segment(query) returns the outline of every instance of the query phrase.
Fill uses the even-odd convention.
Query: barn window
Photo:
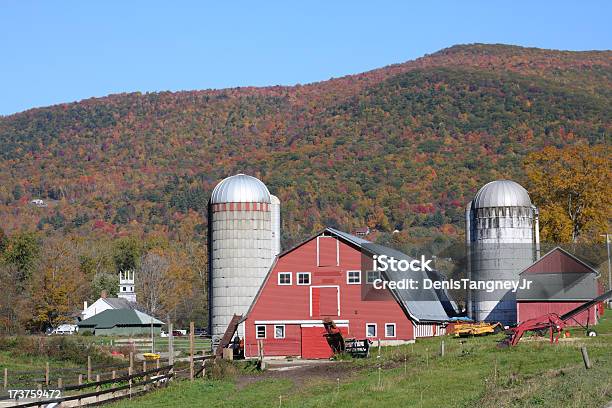
[[[284,339],[285,337],[285,325],[275,325],[274,328],[275,328],[274,333],[274,338],[277,339]]]
[[[266,337],[266,326],[264,325],[257,325],[256,328],[256,338],[259,339],[265,339]]]
[[[394,323],[386,323],[385,326],[385,337],[396,337],[396,324]]]
[[[375,323],[366,323],[366,337],[376,337],[377,335],[377,324]]]
[[[369,284],[373,284],[375,280],[380,279],[380,272],[378,271],[367,271],[367,277],[366,275],[367,283]]]
[[[348,271],[347,272],[347,284],[360,284],[361,282],[361,271],[357,270],[350,270]]]
[[[310,285],[311,276],[310,272],[298,272],[297,275],[297,284],[300,285]]]
[[[290,272],[279,272],[278,277],[278,285],[291,285],[292,283],[292,273]]]

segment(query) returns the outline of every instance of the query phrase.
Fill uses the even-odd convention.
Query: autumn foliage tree
[[[592,242],[600,239],[600,234],[608,231],[612,214],[612,183],[611,148],[606,145],[588,146],[587,144],[562,148],[549,147],[529,155],[525,160],[525,171],[528,178],[528,188],[532,199],[540,211],[541,229],[542,239],[554,242]]]

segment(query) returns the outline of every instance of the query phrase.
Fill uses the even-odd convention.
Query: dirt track
[[[241,375],[236,378],[236,383],[239,390],[250,384],[267,379],[288,379],[293,381],[295,387],[311,381],[315,381],[320,379],[333,380],[346,378],[355,374],[357,370],[350,362],[321,360],[302,360],[288,361],[281,360],[268,362],[268,368],[264,371],[260,373],[249,375]]]

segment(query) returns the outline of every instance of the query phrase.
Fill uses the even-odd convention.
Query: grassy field
[[[556,345],[550,345],[547,341],[525,338],[516,348],[500,349],[495,346],[500,336],[466,339],[445,338],[445,357],[439,356],[440,338],[422,340],[413,345],[383,348],[381,357],[364,360],[350,360],[324,365],[330,368],[304,378],[299,376],[299,370],[257,373],[243,363],[217,370],[217,379],[199,379],[193,382],[177,382],[166,388],[134,400],[117,403],[115,408],[139,408],[177,406],[236,407],[370,407],[374,406],[447,407],[599,407],[612,400],[612,312],[608,312],[597,329],[599,336],[585,339],[582,330],[574,329],[571,337]],[[587,346],[594,367],[589,371],[584,368],[580,352],[582,345]]]
[[[129,337],[107,336],[70,336],[77,341],[84,343],[91,343],[103,346],[110,346],[119,347],[130,339]],[[203,351],[210,352],[211,348],[211,340],[197,336],[194,341],[194,346],[197,353]],[[173,340],[175,350],[187,351],[189,348],[189,336],[175,336]],[[150,351],[151,344],[150,342],[150,338],[144,337],[134,337],[136,347],[141,351]],[[156,336],[155,339],[155,351],[160,352],[164,352],[168,350],[168,338]]]
[[[6,368],[11,371],[16,370],[20,371],[31,370],[44,370],[47,362],[49,362],[50,367],[57,368],[76,367],[77,365],[73,363],[54,359],[49,359],[45,357],[31,356],[17,356],[10,352],[6,351],[0,351],[0,370]]]

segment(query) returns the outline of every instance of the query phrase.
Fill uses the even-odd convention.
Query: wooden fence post
[[[143,360],[143,372],[146,372],[147,370],[147,361],[145,360]]]
[[[132,393],[132,377],[133,369],[130,365],[130,367],[128,367],[129,385],[129,398],[131,401]]]
[[[3,382],[5,390],[7,387],[8,389],[8,368],[4,368],[4,382]]]
[[[581,346],[581,351],[583,359],[585,366],[586,369],[591,369],[592,367],[588,354],[587,349],[584,345],[582,348]]]
[[[59,377],[57,382],[57,386],[59,390],[60,389],[63,387],[63,381],[61,377]]]
[[[45,367],[45,383],[48,387],[49,384],[50,376],[50,368],[49,363],[47,360]]]
[[[174,362],[174,353],[173,332],[173,325],[172,323],[168,323],[168,351],[169,355],[168,360],[168,365],[173,366]]]
[[[116,370],[112,370],[111,377],[112,379],[116,379]]]
[[[195,329],[194,326],[194,322],[190,322],[189,346],[190,348],[190,380],[193,381],[194,377],[194,333]]]
[[[87,359],[87,381],[90,382],[92,381],[92,369],[91,360],[91,356],[88,356]]]
[[[83,383],[83,374],[79,373],[78,378],[78,385],[82,385]]]
[[[130,351],[129,358],[129,367],[133,369],[134,356],[132,351]]]
[[[445,345],[444,340],[442,340],[440,346],[440,353],[441,357],[444,357],[445,353]]]
[[[100,375],[98,374],[96,374],[96,382],[100,382]],[[99,384],[97,387],[96,385],[96,392],[100,392],[101,390],[101,388]],[[96,402],[100,401],[99,400],[99,395],[96,395]]]

